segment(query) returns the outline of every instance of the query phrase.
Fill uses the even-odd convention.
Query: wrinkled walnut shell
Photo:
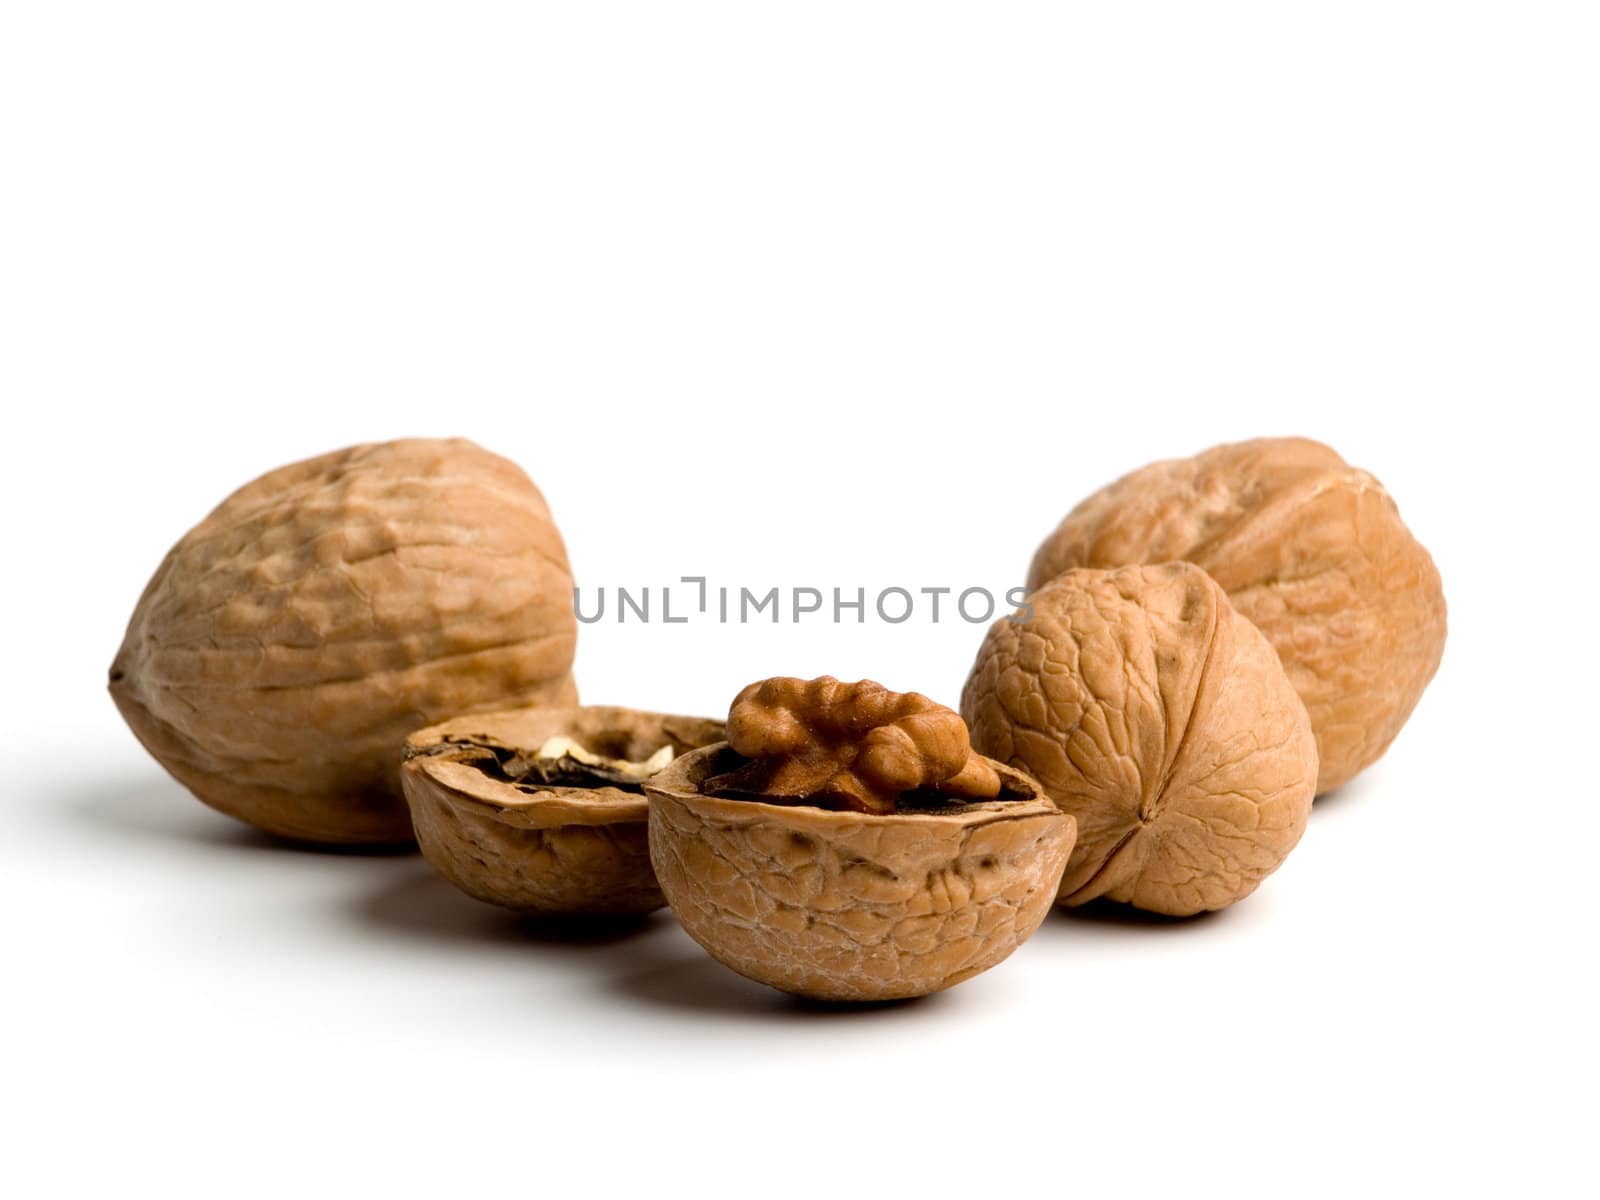
[[[1033,779],[992,761],[1010,799],[954,805],[950,810],[865,814],[706,795],[700,790],[705,781],[736,769],[741,758],[724,744],[689,753],[648,781],[650,855],[663,891],[686,930],[716,959],[742,975],[786,992],[829,1001],[881,1001],[925,995],[964,981],[999,963],[1032,934],[1049,910],[1074,840],[1074,823],[1045,799]]]
[[[134,734],[168,771],[206,804],[276,835],[327,843],[408,843],[413,839],[398,777],[401,745],[410,730],[454,715],[516,705],[576,703],[570,671],[576,640],[572,580],[563,543],[539,490],[516,465],[465,440],[413,440],[353,447],[273,470],[229,496],[174,546],[144,590],[111,670],[110,693]]]
[[[549,739],[561,735],[608,757],[642,762],[665,745],[680,754],[721,740],[724,726],[719,721],[612,707],[525,709],[458,718],[418,732],[409,737],[401,779],[422,853],[440,873],[473,898],[513,910],[550,915],[616,915],[648,913],[666,904],[651,869],[647,841],[648,802],[642,791],[613,786],[545,786],[513,783],[476,763],[485,748],[531,756]]]
[[[1158,462],[1126,475],[1078,504],[1038,549],[1029,572],[1029,588],[1036,589],[1072,567],[1107,568],[1185,559],[1205,569],[1226,590],[1234,607],[1267,635],[1310,715],[1321,758],[1318,793],[1335,789],[1382,756],[1403,726],[1440,663],[1446,635],[1446,607],[1439,574],[1428,553],[1404,525],[1394,501],[1374,477],[1351,466],[1329,447],[1308,439],[1283,437],[1218,446],[1192,458]]]
[[[1025,623],[1003,618],[990,627],[962,695],[962,709],[976,749],[1032,773],[1056,805],[1077,818],[1078,839],[1059,891],[1063,904],[1076,905],[1102,897],[1173,916],[1225,907],[1249,894],[1284,860],[1305,829],[1318,770],[1309,719],[1264,636],[1232,608],[1219,586],[1191,563],[1114,570],[1072,570],[1028,597],[1034,613]]]

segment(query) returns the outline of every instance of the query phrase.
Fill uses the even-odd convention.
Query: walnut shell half
[[[1221,445],[1188,459],[1157,462],[1125,476],[1078,504],[1038,549],[1029,572],[1029,589],[1038,588],[1068,569],[1187,560],[1202,567],[1226,590],[1233,605],[1267,635],[1310,715],[1321,762],[1317,792],[1338,788],[1382,755],[1401,729],[1440,664],[1446,635],[1446,608],[1440,577],[1429,554],[1404,525],[1393,499],[1373,476],[1349,465],[1331,448],[1306,438],[1281,438]]]
[[[648,804],[640,784],[609,781],[603,764],[590,785],[546,783],[529,766],[541,748],[555,738],[569,739],[586,750],[624,764],[643,764],[666,746],[675,755],[719,741],[724,732],[721,721],[612,707],[597,706],[567,709],[525,709],[457,718],[410,735],[401,778],[423,855],[447,879],[476,899],[514,910],[553,915],[645,914],[666,904],[652,872],[647,843]]]
[[[1003,960],[1034,932],[1049,910],[1074,840],[1074,822],[1045,800],[1034,780],[997,762],[987,764],[1000,775],[1006,799],[959,804],[937,811],[903,811],[882,815],[727,798],[703,793],[704,782],[737,769],[743,759],[723,743],[686,755],[648,781],[650,854],[662,889],[684,927],[712,956],[744,976],[787,992],[829,1001],[880,1001],[925,995],[969,979]]]
[[[1062,903],[1072,906],[1103,897],[1174,916],[1224,907],[1251,893],[1286,858],[1306,827],[1317,773],[1316,749],[1307,715],[1262,633],[1235,611],[1218,585],[1193,564],[1172,563],[1114,571],[1072,570],[1030,596],[1031,620],[1000,619],[988,631],[961,699],[975,749],[1032,773],[1055,803],[1077,818],[1078,841],[1060,886]]]
[[[280,836],[329,843],[403,843],[413,839],[398,777],[402,740],[415,728],[458,714],[524,704],[576,702],[570,671],[576,640],[572,580],[563,543],[539,490],[516,465],[465,440],[405,440],[356,446],[274,470],[233,493],[174,546],[144,590],[110,672],[110,693],[133,732],[166,769],[208,805]]]

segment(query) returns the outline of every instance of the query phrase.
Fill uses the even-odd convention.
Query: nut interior
[[[608,731],[604,737],[582,741],[558,736],[531,750],[504,744],[490,737],[451,737],[429,749],[416,752],[423,755],[448,755],[453,761],[478,771],[489,779],[533,795],[554,788],[608,788],[641,795],[643,780],[677,755],[674,747],[666,741],[640,759],[614,731]],[[590,756],[601,761],[586,761]]]
[[[721,738],[722,722],[615,707],[586,707],[569,709],[528,709],[463,717],[414,733],[406,746],[407,771],[425,773],[457,801],[531,816],[533,808],[550,808],[549,821],[574,820],[582,823],[584,809],[597,814],[594,819],[608,822],[624,816],[644,820],[643,783],[666,756],[675,757]],[[540,756],[546,746],[555,746],[559,754]],[[609,816],[597,815],[601,808],[613,810]]]
[[[814,798],[779,796],[724,787],[722,781],[748,766],[752,760],[734,751],[727,743],[722,742],[682,755],[650,780],[650,787],[668,791],[692,792],[715,798],[785,809],[809,809],[854,821],[879,817],[939,817],[1003,811],[1013,805],[1044,800],[1042,789],[1029,775],[996,760],[983,759],[1000,777],[1000,794],[990,799],[973,799],[941,791],[936,785],[900,793],[894,813],[875,814],[839,809],[827,803],[812,803]]]
[[[746,685],[731,705],[726,724],[728,745],[742,758],[729,772],[709,779],[704,788],[729,799],[764,799],[778,804],[885,815],[899,811],[994,798],[1000,793],[999,777],[971,748],[968,728],[958,713],[917,692],[897,693],[872,680],[847,682],[826,674],[810,680],[779,675]]]

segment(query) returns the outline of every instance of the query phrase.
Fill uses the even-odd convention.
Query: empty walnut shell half
[[[1317,771],[1315,745],[1306,713],[1265,637],[1233,609],[1217,584],[1191,563],[1102,571],[1072,570],[1029,597],[1030,620],[1000,619],[989,629],[963,693],[962,708],[975,748],[1030,772],[1059,806],[1077,818],[1078,841],[1061,884],[1061,901],[1072,906],[1102,897],[1172,916],[1225,907],[1249,894],[1287,857],[1306,827]]]
[[[647,802],[642,785],[651,772],[685,752],[717,742],[723,735],[722,721],[594,705],[567,709],[524,709],[454,719],[413,734],[408,740],[401,779],[422,853],[440,873],[473,898],[514,910],[549,915],[616,915],[648,913],[666,904],[651,868],[647,842]]]
[[[171,549],[142,594],[110,671],[110,693],[137,738],[166,769],[206,804],[276,835],[327,843],[410,843],[413,837],[398,778],[402,742],[411,729],[458,714],[528,704],[574,704],[578,698],[570,674],[576,638],[571,575],[563,542],[539,490],[516,465],[466,440],[413,439],[353,447],[276,469],[231,494]]]
[[[705,794],[707,781],[735,774],[749,761],[723,743],[687,754],[648,781],[650,854],[660,885],[685,929],[717,960],[750,979],[799,995],[828,1001],[882,1001],[926,995],[969,979],[1002,961],[1033,933],[1049,910],[1074,839],[1074,823],[1045,799],[1033,779],[1000,763],[986,763],[1001,779],[1000,799],[875,814]]]
[[[1310,716],[1320,755],[1319,793],[1337,788],[1380,757],[1395,738],[1440,664],[1446,635],[1446,608],[1440,577],[1428,552],[1410,533],[1390,495],[1373,476],[1352,466],[1326,445],[1304,438],[1279,438],[1218,446],[1192,458],[1158,462],[1133,472],[1079,503],[1038,549],[1029,572],[1029,588],[1038,588],[1066,570],[1185,560],[1201,566],[1224,588],[1235,608],[1259,627],[1271,642]]]

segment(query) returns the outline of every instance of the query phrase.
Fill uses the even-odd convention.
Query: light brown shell
[[[667,744],[678,754],[721,740],[723,722],[616,707],[592,707],[564,709],[525,709],[457,718],[411,735],[401,778],[423,855],[447,879],[476,899],[518,911],[552,915],[644,914],[666,904],[651,868],[647,843],[647,800],[643,794],[613,787],[529,787],[498,780],[459,760],[451,748],[462,743],[499,746],[532,754],[549,738],[564,734],[596,753],[640,762]]]
[[[963,982],[1002,961],[1036,929],[1048,911],[1073,843],[1074,823],[1054,808],[1026,775],[992,762],[1008,790],[1024,798],[966,804],[951,812],[856,813],[718,797],[701,793],[702,781],[731,768],[737,756],[724,744],[686,755],[648,781],[650,854],[662,889],[684,927],[712,956],[744,976],[787,992],[829,1001],[880,1001],[924,995]]]
[[[111,694],[139,741],[182,783],[212,807],[280,836],[330,843],[401,843],[413,838],[398,778],[401,745],[409,731],[451,715],[515,705],[577,701],[570,673],[576,638],[571,576],[562,540],[538,490],[516,465],[465,440],[406,440],[352,447],[271,471],[228,497],[169,551],[138,603],[110,673]]]
[[[962,708],[975,749],[1032,773],[1059,807],[1078,818],[1078,841],[1060,887],[1061,902],[1072,906],[1102,897],[1172,916],[1227,906],[1252,892],[1286,858],[1306,827],[1317,771],[1316,748],[1306,713],[1263,635],[1233,610],[1217,583],[1189,563],[1069,572],[1029,597],[1033,617],[1021,623],[1004,617],[990,628],[962,695]]]
[[[1446,635],[1446,607],[1438,570],[1403,522],[1394,501],[1374,477],[1351,466],[1329,447],[1307,439],[1286,437],[1221,445],[1189,459],[1158,462],[1129,474],[1079,503],[1038,549],[1029,572],[1029,588],[1037,588],[1068,569],[1187,560],[1204,568],[1227,592],[1234,606],[1267,635],[1310,715],[1321,758],[1318,792],[1336,789],[1381,756],[1404,725],[1440,663]]]

